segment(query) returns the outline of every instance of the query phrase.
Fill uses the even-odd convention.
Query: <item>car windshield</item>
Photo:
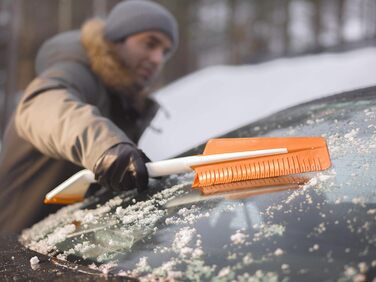
[[[376,172],[376,87],[334,96],[293,107],[229,133],[226,137],[322,136],[326,138],[333,166],[326,171],[304,174],[300,185],[283,185],[229,192],[205,197],[191,187],[193,174],[176,175],[160,180],[153,180],[147,193],[126,192],[116,195],[106,192],[95,195],[84,202],[65,207],[24,232],[20,239],[26,246],[39,252],[116,274],[137,277],[165,277],[192,281],[216,279],[220,281],[296,280],[303,281],[339,280],[344,281],[361,278],[367,279],[376,266],[376,195],[375,182]],[[202,145],[188,153],[201,152]]]

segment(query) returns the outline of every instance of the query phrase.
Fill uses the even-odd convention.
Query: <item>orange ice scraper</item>
[[[145,163],[150,177],[155,177],[192,171],[197,172],[192,186],[201,188],[204,195],[208,190],[203,188],[209,186],[212,194],[216,184],[229,183],[246,180],[259,179],[323,170],[329,168],[331,164],[328,149],[324,138],[318,137],[288,137],[284,138],[226,138],[209,140],[202,155]],[[45,203],[56,203],[67,204],[82,201],[90,184],[95,182],[94,175],[90,170],[82,170],[74,175],[47,194],[45,198]]]

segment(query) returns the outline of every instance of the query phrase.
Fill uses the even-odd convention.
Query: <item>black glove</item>
[[[150,162],[150,159],[140,150],[133,145],[128,143],[120,143],[110,148],[99,158],[94,167],[95,178],[101,185],[114,190],[130,190],[136,188],[140,191],[147,189],[148,181],[148,173],[145,164],[146,162]]]

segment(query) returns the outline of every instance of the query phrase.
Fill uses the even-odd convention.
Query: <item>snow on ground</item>
[[[175,82],[157,92],[155,97],[165,110],[158,113],[152,124],[152,128],[147,129],[140,141],[140,146],[154,161],[170,157],[183,152],[211,138],[225,133],[290,106],[321,97],[354,89],[376,85],[376,48],[370,47],[359,50],[338,54],[329,54],[313,55],[295,58],[285,58],[257,65],[237,66],[215,66],[198,71]],[[154,129],[161,129],[161,133]]]

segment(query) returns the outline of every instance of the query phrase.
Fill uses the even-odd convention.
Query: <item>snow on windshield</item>
[[[376,266],[376,261],[371,259],[376,241],[375,210],[376,195],[370,186],[369,180],[375,173],[376,134],[374,127],[376,119],[376,107],[361,102],[339,103],[335,108],[323,105],[300,110],[308,116],[299,123],[287,128],[276,128],[267,132],[267,136],[321,135],[326,137],[333,164],[331,170],[310,174],[310,180],[298,189],[250,198],[231,198],[229,194],[204,198],[191,191],[192,174],[171,177],[164,183],[166,188],[142,201],[136,201],[133,196],[119,195],[93,209],[80,209],[82,204],[69,205],[22,233],[21,240],[26,246],[43,254],[56,255],[58,259],[67,260],[72,255],[90,261],[89,267],[99,270],[106,274],[110,271],[118,275],[136,277],[146,281],[159,278],[177,280],[258,281],[265,278],[269,281],[278,281],[291,275],[313,275],[317,272],[312,265],[312,260],[318,259],[331,267],[335,277],[347,280],[364,278],[368,269]]]

